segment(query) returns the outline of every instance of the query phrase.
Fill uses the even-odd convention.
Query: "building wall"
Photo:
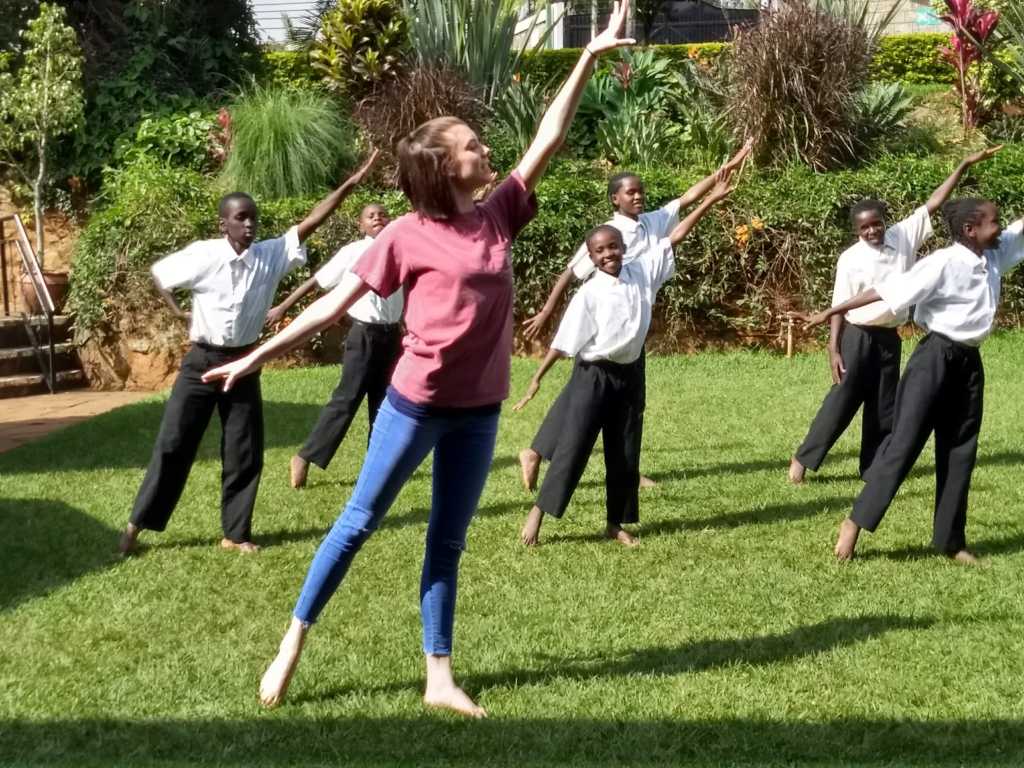
[[[887,34],[901,34],[919,32],[948,32],[948,28],[933,12],[927,0],[904,0],[887,30]],[[893,0],[873,0],[880,14],[891,8]]]
[[[281,16],[286,15],[295,20],[301,18],[304,13],[314,8],[316,3],[311,0],[252,0],[253,9],[260,35],[264,42],[277,43],[284,42],[284,33],[285,27]]]

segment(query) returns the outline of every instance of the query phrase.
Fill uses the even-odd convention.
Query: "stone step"
[[[19,316],[0,316],[0,348],[10,348],[27,346],[31,344],[23,319]],[[54,315],[54,342],[64,342],[70,340],[72,332],[71,316],[66,315]],[[47,325],[45,316],[31,316],[28,321],[41,342],[46,341]]]
[[[36,350],[30,346],[24,347],[0,348],[0,376],[6,376],[29,373],[41,373]],[[74,354],[74,345],[68,341],[54,344],[55,364],[58,371],[76,368],[78,364]],[[49,353],[48,347],[44,345],[41,351],[45,361]]]
[[[40,374],[21,374],[9,376],[0,376],[0,399],[47,393],[49,392],[44,376]],[[79,386],[84,386],[86,382],[84,372],[79,369],[64,371],[59,371],[57,375],[57,387],[58,391],[69,389]]]

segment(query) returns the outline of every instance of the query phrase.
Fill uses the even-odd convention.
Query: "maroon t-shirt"
[[[471,407],[499,403],[508,396],[513,335],[512,315],[514,295],[511,249],[512,240],[536,213],[536,198],[527,192],[519,172],[512,173],[471,213],[457,215],[448,220],[435,220],[414,212],[398,218],[380,233],[351,270],[382,298],[404,287],[406,299],[404,348],[391,382],[397,392],[414,403],[446,407]]]

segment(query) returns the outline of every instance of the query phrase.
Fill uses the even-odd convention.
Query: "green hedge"
[[[668,345],[680,348],[705,339],[771,340],[777,336],[786,310],[819,308],[829,300],[836,257],[852,240],[848,220],[849,205],[868,195],[888,200],[894,217],[905,216],[923,202],[953,168],[958,157],[886,157],[863,168],[818,175],[799,165],[777,171],[748,171],[730,201],[714,210],[677,251],[678,275],[660,296],[657,323]],[[108,205],[92,217],[79,242],[72,273],[72,303],[80,327],[118,327],[122,318],[151,311],[156,301],[148,270],[153,261],[197,238],[216,236],[215,195],[200,175],[147,161],[126,169],[112,185]],[[516,241],[513,251],[517,286],[516,313],[518,320],[535,313],[587,230],[610,216],[604,188],[610,169],[578,161],[558,161],[538,187],[539,214]],[[1024,212],[1024,144],[1011,144],[962,182],[960,192],[991,197],[1003,207],[1006,222]],[[362,188],[345,203],[343,211],[309,240],[310,266],[290,275],[279,295],[303,280],[339,246],[357,236],[353,223],[362,204],[381,199],[396,216],[407,208],[397,191]],[[696,168],[661,168],[644,173],[650,208],[677,196],[707,170]],[[262,235],[276,235],[302,218],[316,200],[290,199],[261,205]],[[1016,323],[1024,314],[1024,270],[1007,279],[1002,315]],[[939,236],[928,247],[937,247],[944,241]]]
[[[882,38],[871,67],[872,79],[887,81],[900,81],[913,84],[952,83],[954,76],[953,68],[939,56],[939,48],[949,44],[949,34],[935,33],[917,33],[911,34],[886,36]]]

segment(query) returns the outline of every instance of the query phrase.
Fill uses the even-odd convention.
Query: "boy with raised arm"
[[[182,493],[201,440],[215,408],[220,416],[223,433],[221,444],[222,469],[221,520],[223,532],[221,547],[250,553],[259,549],[251,540],[251,519],[263,463],[264,435],[259,371],[242,379],[228,392],[217,383],[202,382],[202,373],[255,348],[279,282],[291,270],[305,263],[304,243],[364,177],[376,157],[376,150],[356,173],[324,199],[297,225],[276,239],[257,241],[258,211],[252,196],[237,192],[222,197],[218,208],[221,239],[198,241],[152,265],[153,277],[162,296],[178,316],[186,316],[170,293],[177,288],[192,292],[190,332],[191,347],[183,359],[180,373],[171,390],[148,467],[119,547],[124,556],[135,550],[142,529],[163,532]]]

